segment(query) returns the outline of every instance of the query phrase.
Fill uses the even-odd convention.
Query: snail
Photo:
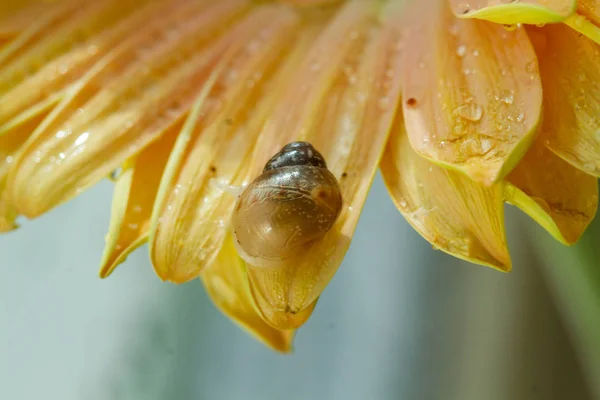
[[[237,200],[232,217],[233,234],[238,252],[245,261],[256,266],[269,266],[301,254],[330,230],[339,216],[342,206],[342,199],[340,187],[334,175],[329,171],[322,155],[309,142],[293,142],[288,144],[268,161],[262,173],[246,187]]]

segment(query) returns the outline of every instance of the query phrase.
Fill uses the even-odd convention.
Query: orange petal
[[[108,277],[119,264],[125,261],[128,255],[147,240],[150,229],[150,219],[154,203],[163,171],[182,125],[181,123],[172,127],[158,140],[147,147],[134,159],[124,164],[122,172],[116,178],[111,215],[111,219],[99,275],[102,279]]]
[[[13,125],[11,130],[7,132],[0,132],[0,232],[5,232],[16,228],[15,220],[18,214],[15,208],[11,203],[5,190],[7,174],[12,163],[21,146],[38,125],[48,114],[55,104],[51,98],[45,103],[45,107],[37,108],[24,113],[18,122]]]
[[[545,145],[559,156],[576,167],[590,174],[600,177],[600,69],[600,46],[589,39],[576,33],[563,25],[554,25],[531,31],[539,58],[544,90],[544,121],[540,139]]]
[[[202,281],[209,296],[217,308],[224,314],[261,342],[274,349],[281,352],[290,352],[295,331],[290,330],[284,331],[278,330],[265,323],[256,311],[249,291],[247,278],[243,261],[238,256],[230,236],[225,242],[214,263],[202,272],[200,276]]]
[[[585,35],[595,42],[600,44],[600,3],[595,0],[579,0],[578,3],[577,12],[563,22],[575,30]]]
[[[25,109],[33,107],[37,103],[43,102],[47,97],[69,86],[82,77],[89,68],[110,50],[122,41],[124,36],[129,35],[134,27],[146,22],[153,14],[158,14],[158,6],[143,7],[143,2],[132,0],[102,0],[92,3],[85,3],[75,10],[71,7],[64,6],[50,12],[47,16],[31,26],[0,55],[0,127]],[[132,14],[133,9],[138,11]]]
[[[404,110],[409,140],[415,151],[436,163],[465,173],[475,180],[490,185],[502,179],[517,163],[529,147],[535,137],[541,110],[542,93],[535,53],[524,29],[520,28],[510,32],[495,24],[476,20],[456,20],[439,0],[421,1],[413,11],[425,13],[427,7],[429,18],[415,17],[407,20],[412,24],[409,37],[406,42],[403,84]]]
[[[502,24],[509,24],[509,25],[522,23],[529,24],[542,24],[562,21],[575,11],[577,2],[573,0],[473,0],[450,0],[451,7],[455,15],[462,18],[476,18]]]
[[[296,13],[284,6],[265,6],[255,10],[228,33],[234,42],[226,56],[223,56],[206,83],[187,120],[164,175],[153,215],[153,225],[150,254],[157,273],[163,279],[181,283],[193,279],[214,260],[227,233],[229,220],[236,197],[226,192],[215,182],[229,182],[248,170],[247,163],[261,127],[267,119],[274,100],[265,94],[275,90],[280,78],[274,69],[286,53],[285,47],[296,40],[295,33],[300,21]],[[293,79],[288,72],[286,78]]]
[[[356,1],[348,3],[322,33],[305,59],[294,81],[290,83],[260,137],[249,177],[255,177],[270,157],[286,143],[293,140],[308,140],[323,154],[330,169],[339,180],[345,205],[334,227],[322,240],[292,259],[284,260],[275,268],[247,265],[252,293],[261,314],[272,325],[282,329],[298,327],[307,320],[318,298],[339,267],[349,246],[358,218],[377,167],[399,99],[399,80],[394,78],[400,74],[399,29],[397,22],[402,7],[394,2],[385,7],[369,2]],[[379,25],[371,25],[373,16],[378,10],[384,19]]]
[[[112,50],[83,77],[27,143],[24,150],[15,161],[7,186],[17,210],[30,217],[34,217],[74,196],[103,178],[129,158],[156,139],[168,128],[184,118],[205,78],[230,44],[231,37],[216,38],[215,34],[229,21],[245,10],[247,3],[243,0],[230,0],[209,5],[193,2],[173,4],[173,9],[162,18],[153,18],[151,22],[140,21],[140,25],[130,27],[135,33],[124,38],[118,47]]]
[[[481,186],[459,173],[437,166],[417,155],[411,147],[400,114],[398,116],[380,166],[387,187],[396,205],[410,224],[428,241],[436,248],[462,259],[506,272],[510,271],[511,264],[505,236],[502,196],[502,185],[498,184],[488,187]]]
[[[516,205],[533,218],[558,240],[566,244],[573,244],[578,240],[594,217],[598,206],[598,184],[596,178],[575,168],[544,147],[542,143],[537,142],[507,178],[508,183],[505,189],[505,196],[508,202]]]

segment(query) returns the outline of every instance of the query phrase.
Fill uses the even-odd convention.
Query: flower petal
[[[12,163],[21,146],[38,125],[48,114],[55,104],[51,99],[42,107],[27,111],[22,115],[18,122],[13,125],[11,130],[7,132],[0,132],[0,232],[5,232],[16,228],[15,220],[18,215],[17,211],[10,201],[5,190],[7,174]]]
[[[162,174],[181,128],[181,123],[173,126],[158,140],[147,147],[131,161],[126,162],[116,180],[114,190],[110,224],[99,274],[102,279],[108,277],[119,264],[125,261],[128,255],[148,239],[152,211]]]
[[[544,91],[544,123],[539,139],[550,149],[559,156],[576,167],[590,174],[600,177],[600,69],[600,46],[589,39],[580,35],[563,25],[554,25],[531,31],[539,58]]]
[[[45,100],[45,98],[65,88],[82,77],[85,72],[110,49],[114,47],[135,27],[146,21],[158,7],[142,7],[143,3],[132,0],[101,0],[94,2],[88,2],[75,9],[70,1],[61,7],[57,7],[30,27],[0,54],[0,126],[25,109]],[[140,11],[131,14],[135,8]]]
[[[306,140],[312,143],[324,156],[332,173],[339,179],[345,206],[332,230],[320,241],[314,244],[297,256],[283,261],[277,267],[247,266],[253,296],[262,315],[271,324],[281,329],[297,328],[307,320],[318,298],[339,267],[347,250],[385,143],[399,98],[399,79],[392,79],[400,74],[399,31],[397,20],[401,7],[398,3],[389,3],[388,7],[368,2],[357,1],[348,3],[322,33],[305,59],[295,79],[289,86],[261,135],[249,176],[255,178],[269,158],[290,140]],[[379,25],[370,25],[377,10],[384,19]]]
[[[295,331],[284,331],[278,330],[265,323],[256,311],[249,291],[248,282],[243,261],[238,256],[230,236],[225,241],[214,263],[204,270],[200,276],[210,298],[219,310],[264,344],[280,352],[290,352]]]
[[[500,26],[485,21],[469,20],[456,20],[438,0],[420,1],[413,11],[423,13],[426,6],[434,11],[430,18],[415,17],[407,20],[413,25],[407,42],[403,82],[404,113],[410,142],[415,151],[434,162],[465,173],[475,180],[490,185],[502,179],[516,164],[529,147],[535,137],[541,110],[542,93],[535,52],[523,28],[508,32]]]
[[[261,127],[268,116],[268,110],[273,105],[269,95],[267,102],[261,101],[261,97],[270,91],[275,91],[277,80],[268,81],[272,71],[285,53],[285,47],[295,40],[294,32],[300,23],[298,16],[287,7],[279,6],[265,6],[251,13],[229,33],[234,42],[208,79],[187,120],[164,175],[153,214],[153,224],[150,245],[150,254],[157,273],[162,279],[178,282],[183,282],[193,279],[215,259],[227,233],[229,220],[236,197],[224,192],[214,181],[232,181],[247,170],[247,163]]]
[[[462,259],[506,272],[510,271],[511,264],[505,236],[502,196],[502,185],[498,184],[488,187],[481,186],[459,173],[437,166],[418,155],[411,147],[405,131],[403,122],[399,113],[380,166],[384,180],[395,204],[410,224],[428,241],[436,248]]]
[[[18,210],[29,217],[34,217],[74,196],[103,178],[129,158],[156,139],[169,127],[181,120],[187,112],[205,78],[227,48],[232,37],[215,38],[215,34],[247,7],[245,0],[230,0],[211,4],[192,2],[172,4],[173,10],[160,18],[153,18],[151,23],[140,21],[140,25],[130,27],[135,33],[126,37],[116,48],[110,51],[81,80],[26,144],[24,150],[16,160],[7,184],[8,189]]]
[[[507,184],[505,188],[505,196],[507,201],[519,207],[547,230],[555,238],[565,244],[572,244],[577,241],[594,217],[598,206],[598,184],[596,178],[577,169],[558,157],[537,141],[520,163],[507,178]]]
[[[569,17],[569,18],[563,22],[575,30],[585,35],[595,42],[600,44],[600,3],[594,0],[579,0],[578,3],[577,13]]]
[[[530,24],[538,24],[553,23],[562,21],[574,12],[576,8],[576,0],[518,0],[514,1],[506,0],[450,0],[451,7],[455,15],[462,18],[476,18],[502,24],[517,24],[521,23]]]

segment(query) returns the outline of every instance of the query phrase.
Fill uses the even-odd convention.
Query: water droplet
[[[137,204],[136,204],[132,207],[132,211],[135,213],[140,213],[143,209],[141,205]]]
[[[13,162],[13,157],[9,155],[10,156],[6,156],[5,161],[6,164],[9,164]]]
[[[63,160],[66,158],[66,155],[62,152],[59,153],[59,157],[62,161]]]
[[[457,48],[457,55],[460,57],[464,57],[466,55],[467,51],[467,47],[464,45],[459,45]]]
[[[482,118],[483,112],[483,108],[479,105],[475,103],[467,103],[469,104],[464,104],[454,109],[453,114],[454,115],[469,121],[474,121],[472,122],[478,121]]]
[[[472,53],[475,57],[479,56],[480,53],[479,52],[476,48],[475,51],[474,49]]]
[[[457,36],[459,33],[459,28],[457,24],[453,24],[448,28],[448,32],[453,36]]]
[[[481,142],[481,147],[483,152],[486,153],[492,148],[492,143],[490,139],[482,139]]]
[[[514,100],[514,91],[512,90],[503,90],[500,95],[499,98],[502,103],[509,105],[513,104]]]
[[[135,223],[129,223],[127,226],[128,228],[133,230],[138,229],[139,225]]]
[[[524,117],[525,117],[523,112],[521,112],[521,114],[520,112],[516,118],[517,123],[518,122],[522,122],[524,121]]]
[[[399,205],[402,207],[406,207],[407,205],[407,203],[405,199],[401,199],[399,202]]]
[[[89,136],[89,132],[85,132],[78,136],[74,143],[76,145],[74,146],[79,146],[83,144],[88,140]]]
[[[60,130],[55,134],[56,138],[65,138],[63,137],[67,136],[67,132],[64,130]]]
[[[468,3],[459,3],[457,6],[456,13],[459,14],[466,14],[470,12],[471,10],[471,5]]]
[[[537,64],[536,61],[529,61],[526,65],[526,72],[531,73],[535,72]]]

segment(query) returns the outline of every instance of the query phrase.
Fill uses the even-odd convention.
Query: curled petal
[[[276,73],[263,75],[262,71],[271,71],[285,52],[285,47],[295,40],[295,34],[300,22],[299,17],[288,8],[280,6],[265,6],[251,13],[229,33],[234,42],[208,79],[187,120],[165,172],[153,215],[153,227],[150,252],[157,274],[163,279],[178,282],[184,282],[194,278],[215,259],[227,233],[229,220],[236,197],[230,193],[223,191],[223,187],[232,182],[239,184],[239,176],[245,173],[253,145],[273,103],[272,97],[265,92],[265,87],[277,88],[278,78]]]
[[[171,128],[158,140],[147,147],[132,160],[125,163],[115,182],[110,224],[99,274],[102,279],[108,277],[119,264],[125,261],[128,255],[147,240],[150,229],[150,218],[162,174],[181,127],[180,123]]]
[[[286,353],[291,351],[292,342],[295,332],[291,330],[283,331],[274,328],[267,324],[257,312],[250,294],[244,263],[237,254],[230,236],[225,241],[214,263],[207,268],[201,273],[200,277],[209,296],[217,308],[257,339],[275,350]]]
[[[486,20],[496,23],[513,25],[521,23],[530,24],[538,24],[553,23],[563,21],[575,11],[576,7],[576,0],[519,0],[515,1],[495,0],[450,0],[451,7],[455,15],[462,18],[474,18]]]
[[[380,166],[387,187],[396,205],[410,224],[428,241],[436,248],[462,259],[506,272],[510,271],[511,265],[505,237],[502,195],[502,185],[498,184],[488,187],[481,186],[459,173],[437,166],[416,154],[410,145],[401,118],[398,116]]]
[[[596,176],[600,176],[600,69],[600,46],[584,36],[579,35],[562,24],[533,30],[532,34],[540,62],[540,68],[544,90],[544,121],[539,140],[560,157],[583,171]]]
[[[403,106],[407,130],[411,145],[419,153],[433,162],[465,173],[473,179],[486,185],[490,185],[502,179],[517,163],[530,146],[535,136],[541,110],[542,92],[535,53],[524,29],[508,32],[498,25],[479,20],[456,20],[438,0],[427,0],[419,3],[413,11],[425,12],[420,7],[428,6],[435,10],[431,20],[415,17],[407,21],[413,21],[405,48],[406,52],[403,81]]]
[[[318,298],[338,268],[347,250],[385,143],[399,98],[399,80],[393,77],[400,75],[399,28],[397,23],[400,7],[395,3],[390,3],[387,8],[369,2],[355,1],[347,4],[321,34],[300,67],[296,78],[285,90],[277,108],[262,133],[253,158],[251,177],[256,176],[269,158],[286,143],[293,140],[307,140],[323,153],[330,169],[340,182],[344,204],[337,222],[324,238],[296,256],[280,262],[276,267],[268,268],[256,265],[247,266],[253,296],[261,314],[271,324],[281,329],[297,328],[307,320]],[[379,25],[374,26],[372,18],[378,10],[384,18]]]
[[[520,208],[540,224],[556,239],[566,244],[573,244],[578,240],[594,217],[598,206],[598,186],[596,178],[577,169],[560,158],[544,147],[542,143],[537,142],[507,178],[507,184],[504,191],[506,200]]]
[[[37,130],[16,159],[8,179],[7,188],[17,209],[28,217],[34,217],[69,199],[103,178],[129,158],[159,137],[167,129],[183,119],[203,82],[229,45],[228,37],[215,37],[226,23],[235,18],[246,9],[247,3],[242,0],[232,0],[225,2],[213,3],[195,2],[169,3],[174,8],[162,17],[154,17],[149,24],[144,18],[127,28],[131,31],[83,77]]]

